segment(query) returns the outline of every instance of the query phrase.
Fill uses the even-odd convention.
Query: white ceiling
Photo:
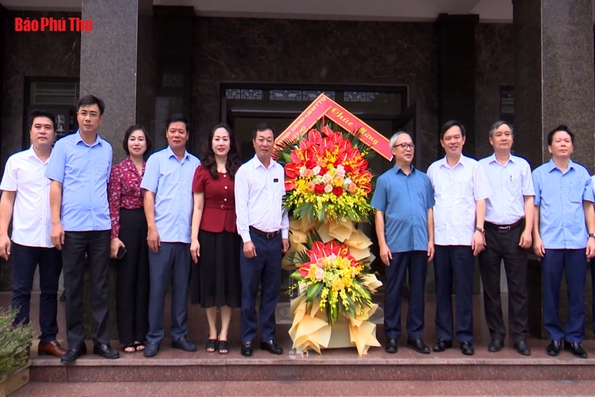
[[[478,14],[482,22],[512,22],[512,0],[302,0],[298,1],[294,0],[153,0],[153,5],[177,6],[181,5],[194,7],[198,16],[271,18],[310,19],[397,21],[434,21],[440,13],[457,14]],[[0,4],[9,9],[31,10],[81,11],[81,0],[0,0]]]

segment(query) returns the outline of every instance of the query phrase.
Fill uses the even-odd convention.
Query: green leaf
[[[323,283],[319,282],[315,284],[314,284],[309,287],[308,288],[306,298],[307,301],[311,301],[318,297],[323,287]]]

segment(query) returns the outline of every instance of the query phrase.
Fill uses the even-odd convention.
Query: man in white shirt
[[[0,186],[3,193],[0,199],[0,256],[6,260],[13,257],[13,289],[11,306],[19,310],[15,319],[16,323],[29,323],[30,301],[35,271],[39,264],[40,299],[39,320],[41,331],[38,353],[61,357],[65,352],[56,339],[58,331],[57,317],[57,292],[62,265],[61,254],[53,245],[50,237],[51,225],[51,215],[49,199],[50,180],[44,176],[55,138],[55,118],[53,114],[39,110],[33,110],[30,115],[30,132],[31,148],[15,154],[8,159]],[[8,228],[11,218],[13,222],[12,243],[8,235]]]
[[[283,350],[275,342],[275,308],[279,299],[280,291],[282,254],[289,249],[288,233],[289,225],[287,214],[283,215],[282,200],[285,192],[283,167],[271,158],[274,142],[273,128],[268,123],[259,123],[253,133],[253,145],[256,153],[254,157],[239,168],[235,178],[235,201],[237,230],[243,241],[243,249],[240,258],[240,267],[242,283],[241,324],[242,341],[241,354],[247,357],[252,355],[253,349],[252,345],[255,338],[258,324],[255,306],[259,285],[261,285],[260,321],[261,335],[261,343],[260,348],[274,354],[282,354]]]
[[[509,316],[510,335],[514,347],[521,355],[530,355],[531,351],[526,342],[528,314],[527,261],[527,249],[532,246],[532,231],[534,212],[534,191],[530,165],[525,159],[510,154],[514,139],[514,131],[511,125],[503,121],[499,121],[493,124],[489,132],[489,141],[494,149],[494,154],[481,160],[494,194],[486,200],[485,232],[486,248],[479,256],[481,277],[484,291],[484,304],[486,321],[492,338],[487,351],[496,352],[501,350],[506,331],[502,313],[500,284],[501,274],[501,263],[504,259],[508,286]]]
[[[435,238],[435,255],[434,260],[437,301],[436,314],[436,330],[438,340],[432,349],[438,353],[452,346],[453,332],[452,291],[453,278],[455,283],[457,299],[456,304],[456,338],[464,355],[474,355],[473,340],[473,278],[475,258],[485,247],[484,233],[485,199],[491,195],[492,191],[482,166],[475,160],[462,155],[465,138],[465,127],[458,121],[448,121],[441,129],[440,142],[446,153],[445,157],[433,163],[429,168],[427,174],[433,186],[435,198],[434,216]]]

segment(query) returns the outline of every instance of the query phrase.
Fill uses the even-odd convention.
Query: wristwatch
[[[588,234],[589,238],[595,238],[595,233],[590,233]]]
[[[477,226],[476,225],[475,230],[478,231],[483,234],[484,232],[485,234],[485,229],[481,228]],[[594,236],[595,238],[595,233]]]

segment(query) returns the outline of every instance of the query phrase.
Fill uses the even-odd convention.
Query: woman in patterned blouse
[[[111,223],[111,256],[118,259],[116,289],[116,304],[119,339],[125,353],[130,353],[143,350],[148,326],[149,276],[147,236],[147,225],[143,209],[143,196],[140,185],[145,169],[145,160],[151,148],[151,139],[142,125],[132,125],[124,134],[123,147],[128,156],[120,163],[112,167],[108,188]]]

